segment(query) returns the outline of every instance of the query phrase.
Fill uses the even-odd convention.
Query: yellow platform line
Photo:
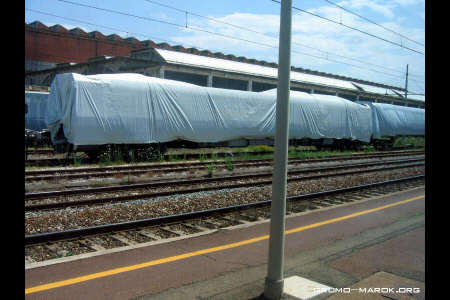
[[[164,258],[124,267],[117,268],[105,271],[77,277],[69,279],[41,285],[25,289],[25,294],[29,294],[60,287],[70,285],[95,279],[144,268],[189,258],[201,255],[225,250],[251,244],[264,240],[269,239],[269,235],[265,235],[245,240],[216,247],[204,249],[179,255]],[[331,219],[325,221],[319,222],[285,231],[286,235],[314,228],[360,216],[407,203],[424,198],[426,196],[422,195],[416,197],[400,201],[390,204],[370,209],[340,217]]]

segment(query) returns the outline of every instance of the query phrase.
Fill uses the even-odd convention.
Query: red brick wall
[[[25,26],[25,60],[43,61],[56,63],[69,62],[86,62],[89,58],[102,55],[113,56],[128,56],[131,50],[142,48],[142,44],[132,45],[123,41],[98,40],[91,38],[76,36],[70,33],[58,33],[43,29],[35,29]]]

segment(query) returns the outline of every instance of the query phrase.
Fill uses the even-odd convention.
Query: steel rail
[[[266,206],[270,204],[271,200],[257,202],[226,207],[174,215],[117,223],[76,229],[45,233],[25,235],[25,246],[29,245],[48,242],[74,238],[89,235],[107,233],[114,231],[128,230],[142,227],[158,225],[198,218],[207,216],[235,211],[256,207]],[[418,175],[409,177],[355,186],[314,193],[287,197],[287,201],[302,201],[332,195],[339,194],[386,185],[398,183],[424,178],[426,175]]]
[[[72,195],[109,192],[147,188],[166,187],[172,185],[187,185],[235,180],[252,178],[257,177],[267,177],[272,176],[272,172],[259,172],[248,174],[216,177],[212,178],[202,178],[179,180],[162,181],[147,183],[124,185],[119,185],[103,187],[76,189],[45,192],[27,193],[23,196],[25,200],[33,200],[43,198]],[[343,165],[339,166],[313,167],[307,169],[287,170],[290,175],[297,174],[314,172],[329,171],[358,167],[367,167],[388,164],[395,164],[415,162],[424,160],[421,158],[413,158],[415,159],[395,160],[376,162],[369,162]]]
[[[57,152],[53,149],[32,149],[34,150],[29,149],[25,151],[28,155],[37,154],[35,155],[50,154],[54,154]]]
[[[164,160],[169,161],[174,158],[177,159],[199,159],[203,157],[209,157],[210,159],[215,156],[222,158],[229,156],[229,157],[238,156],[243,154],[256,155],[260,155],[273,154],[273,152],[268,151],[266,152],[230,152],[208,153],[203,154],[193,153],[164,155]],[[62,166],[73,164],[74,160],[73,158],[48,158],[46,159],[29,159],[25,161],[25,166],[57,166],[60,161]],[[380,155],[385,154],[406,153],[413,152],[418,152],[421,150],[406,150],[408,151],[400,150],[395,151],[385,151]],[[318,152],[320,151],[314,150],[308,150],[305,152]],[[356,154],[359,155],[365,155],[363,154]],[[26,172],[32,172],[31,170]]]
[[[210,158],[214,156],[220,157],[224,157],[237,155],[242,154],[250,154],[257,155],[274,154],[270,151],[263,151],[259,152],[229,152],[207,153],[197,153],[175,154],[167,154],[163,155],[163,160],[168,161],[173,158],[180,159],[199,159],[202,157],[208,157]],[[73,163],[73,158],[62,158],[58,159],[52,158],[47,159],[29,159],[25,162],[27,166],[45,165],[50,164],[48,165],[53,165],[56,163],[60,162],[64,164],[68,164]],[[314,152],[318,150],[307,150]]]
[[[180,172],[197,169],[202,169],[214,162],[215,166],[223,167],[227,166],[227,162],[221,161],[210,161],[206,162],[180,163],[168,164],[146,165],[127,166],[107,167],[79,168],[71,169],[51,170],[25,171],[26,181],[33,181],[51,179],[73,179],[91,177],[99,177],[112,176],[120,174],[129,175],[137,175],[146,173],[151,171],[160,172]],[[413,153],[391,154],[385,155],[383,154],[354,156],[346,155],[323,158],[315,159],[290,159],[289,163],[316,162],[321,162],[337,160],[350,160],[372,158],[380,158],[394,156],[411,156],[424,154],[424,152],[411,152]],[[231,162],[234,167],[267,166],[272,164],[273,159],[265,159],[263,160],[241,160]]]
[[[144,193],[137,195],[126,195],[117,197],[95,198],[97,199],[80,200],[50,203],[25,205],[25,212],[42,210],[57,209],[86,205],[91,205],[118,202],[122,202],[143,199],[182,194],[188,194],[215,190],[239,188],[264,185],[268,185],[272,183],[272,180],[264,180],[264,181],[241,183],[218,186],[209,187],[193,188],[184,190],[180,190],[152,193]],[[330,174],[323,174],[293,178],[288,178],[287,181],[289,182],[310,180],[319,179],[326,177],[334,177],[384,171],[402,168],[406,168],[419,166],[423,166],[423,163],[416,163],[407,165],[365,170],[349,171]]]

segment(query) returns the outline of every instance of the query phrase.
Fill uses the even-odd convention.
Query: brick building
[[[66,63],[71,62],[78,63],[87,62],[89,58],[105,55],[108,56],[128,56],[131,51],[147,46],[151,46],[152,41],[142,42],[134,38],[123,39],[116,34],[106,36],[97,31],[87,33],[80,28],[76,28],[69,30],[60,25],[56,25],[49,27],[38,21],[29,24],[25,24],[25,71],[36,71],[55,67],[58,63]]]

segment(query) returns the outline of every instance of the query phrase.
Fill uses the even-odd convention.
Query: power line
[[[144,20],[149,21],[161,23],[181,28],[188,28],[199,31],[228,38],[255,44],[263,46],[271,47],[276,49],[277,46],[270,45],[263,43],[235,37],[228,35],[210,31],[192,26],[183,25],[162,20],[153,18],[145,17],[119,11],[88,5],[69,1],[65,0],[56,0],[58,1],[68,3],[73,5],[82,6],[95,9],[112,13],[119,14]]]
[[[345,11],[349,13],[357,16],[369,22],[386,30],[390,32],[400,36],[408,40],[425,47],[425,45],[421,43],[411,39],[402,34],[396,32],[388,28],[369,19],[356,13],[349,10],[329,0],[323,0]]]
[[[144,17],[109,9],[78,3],[65,0],[56,0],[58,1],[68,3],[74,5],[82,6],[99,10],[133,17],[145,20],[154,22],[158,22],[182,28],[187,28],[198,31],[210,34],[219,36],[250,43],[275,49],[279,47],[259,42],[252,41],[247,39],[239,38],[221,33],[213,32],[200,28],[192,26],[183,25],[165,21],[153,18]],[[342,62],[327,58],[325,58],[307,53],[292,50],[292,52],[305,55],[316,58],[332,62],[346,65],[365,70],[369,70],[378,74],[381,73],[392,77],[399,78],[404,78],[399,76],[371,69],[348,63]]]
[[[201,15],[193,12],[181,9],[154,1],[148,0],[144,0],[144,1],[157,5],[175,10],[181,12],[185,13],[199,17],[207,19],[227,25],[233,27],[243,30],[250,31],[254,33],[262,34],[263,33],[254,30],[237,25],[233,24],[210,17]]]
[[[65,0],[58,0],[58,1],[80,6],[82,6],[104,11],[112,13],[124,15],[133,17],[149,21],[163,23],[185,29],[185,25],[182,25],[153,18],[149,18],[135,15],[118,11],[82,4],[69,1]],[[189,26],[189,28],[195,30],[236,40],[244,41],[247,42],[276,49],[279,47],[270,45],[258,42],[252,41],[231,36],[210,31],[195,27]],[[381,73],[390,76],[398,78],[403,78],[396,75],[385,73],[375,70],[370,69],[356,65],[351,64],[332,60],[302,52],[296,51],[292,51],[297,53],[306,55],[320,59],[327,60],[329,61],[347,65],[357,68],[369,70],[378,74]]]
[[[210,17],[202,15],[189,11],[175,7],[155,1],[149,0],[142,0],[156,5],[157,5],[181,12],[186,14],[190,14],[199,17],[203,18],[230,26],[243,30],[259,34],[265,37],[274,38],[272,39],[277,39],[276,37],[268,36],[264,33],[251,29],[234,24],[220,20]],[[369,62],[363,61],[359,59],[349,57],[337,54],[332,54],[332,55],[357,62],[374,66],[379,68],[396,72],[402,73],[404,72],[394,69],[383,66],[380,66]],[[306,45],[294,42],[291,44],[300,46],[321,52],[325,54],[328,60],[329,51],[327,51]],[[410,74],[410,76],[417,76],[419,75]],[[304,53],[302,54],[309,55]],[[396,75],[391,75],[394,76]]]
[[[370,33],[364,31],[354,27],[335,21],[319,15],[312,13],[300,8],[293,6],[292,8],[297,10],[311,15],[322,19],[347,28],[368,35],[372,37],[389,43],[400,47],[417,53],[422,55],[426,55],[424,53],[414,49],[410,48],[398,43],[385,39]],[[274,0],[270,0],[277,3],[280,3],[280,1]]]

